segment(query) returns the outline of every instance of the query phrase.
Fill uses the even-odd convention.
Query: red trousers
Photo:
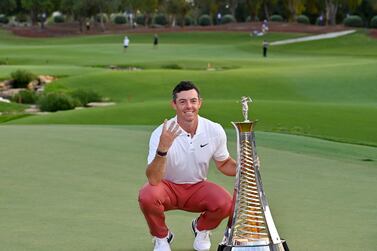
[[[204,181],[194,184],[177,184],[164,180],[154,187],[148,183],[143,186],[139,192],[139,204],[147,222],[152,236],[162,238],[168,235],[168,228],[165,223],[165,217],[164,212],[170,210],[181,210],[201,213],[197,223],[197,227],[198,231],[215,229],[221,222],[225,218],[229,216],[231,210],[232,200],[231,195],[223,187],[208,181]]]

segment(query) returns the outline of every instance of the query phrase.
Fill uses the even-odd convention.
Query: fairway
[[[230,122],[242,120],[241,105],[237,101],[244,95],[251,96],[254,101],[249,108],[251,120],[257,119],[256,132],[257,151],[261,159],[261,173],[267,196],[279,234],[288,241],[289,247],[295,251],[351,251],[358,250],[375,251],[377,246],[377,192],[376,188],[377,166],[377,40],[371,38],[362,30],[344,37],[293,44],[270,46],[267,59],[262,57],[262,41],[266,38],[269,42],[305,36],[309,34],[269,33],[263,37],[250,37],[248,33],[236,32],[176,32],[159,34],[159,47],[154,49],[152,44],[153,34],[129,33],[130,46],[125,53],[122,47],[123,35],[98,35],[40,39],[20,38],[0,29],[0,80],[9,79],[10,73],[18,69],[27,69],[36,74],[50,74],[58,79],[46,87],[46,92],[67,91],[80,88],[94,90],[117,104],[107,107],[70,110],[40,115],[29,115],[22,112],[28,105],[0,103],[0,250],[24,251],[149,251],[153,245],[144,219],[137,202],[138,190],[146,182],[145,171],[149,137],[154,127],[174,114],[170,106],[171,90],[181,80],[192,80],[200,87],[203,103],[200,114],[223,125],[226,130],[230,152],[235,158],[236,138]],[[189,227],[194,214],[173,211],[167,213],[168,224],[176,235],[172,251],[192,251],[193,236]],[[224,176],[211,165],[209,179],[232,190],[234,178]],[[212,251],[216,250],[225,228],[225,221],[212,234]]]
[[[137,199],[138,190],[146,180],[144,173],[146,163],[147,143],[152,127],[116,126],[0,126],[0,137],[4,143],[0,147],[2,153],[0,169],[0,241],[2,250],[56,251],[117,250],[151,250],[152,245],[145,221],[138,208]],[[377,150],[371,147],[348,145],[303,137],[259,132],[257,136],[257,149],[261,158],[263,182],[280,235],[287,239],[292,250],[340,250],[344,251],[373,250],[376,246],[377,193],[375,187],[376,167],[374,163],[366,161],[377,156]],[[173,250],[190,251],[193,239],[189,226],[194,214],[169,211],[168,224],[176,234]],[[234,180],[221,174],[212,166],[209,179],[224,185],[231,192]],[[223,223],[212,235],[214,251],[225,227]],[[235,148],[235,135],[232,130],[227,132],[229,136],[229,148],[234,156]]]
[[[239,105],[235,101],[245,94],[251,96],[255,101],[251,109],[253,117],[263,121],[258,130],[311,136],[338,141],[377,146],[377,135],[372,125],[377,123],[377,77],[375,71],[377,67],[377,41],[371,39],[361,32],[339,38],[270,47],[268,58],[261,58],[261,38],[252,38],[246,33],[237,32],[217,33],[165,33],[160,35],[161,43],[157,49],[152,47],[150,34],[130,34],[131,46],[125,54],[120,43],[123,38],[119,35],[111,35],[40,39],[17,38],[3,31],[0,41],[0,60],[8,63],[0,66],[0,78],[6,79],[12,71],[20,68],[29,70],[39,74],[51,74],[57,76],[58,80],[48,87],[47,91],[65,90],[79,88],[89,88],[97,91],[102,95],[117,103],[115,107],[60,112],[44,116],[33,116],[14,120],[7,123],[18,124],[78,124],[157,125],[170,111],[168,102],[170,91],[177,82],[183,79],[190,79],[197,83],[202,92],[206,107],[202,114],[219,122],[226,127],[230,126],[229,121],[239,119],[241,115]],[[270,33],[265,38],[272,41],[301,36],[305,34]],[[109,70],[110,66],[122,67],[126,70]],[[0,111],[7,111],[10,105],[1,105]],[[360,42],[368,47],[368,51],[358,47]],[[128,71],[128,67],[135,67],[140,70]]]

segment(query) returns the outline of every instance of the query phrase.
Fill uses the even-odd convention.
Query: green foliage
[[[80,106],[86,106],[88,103],[93,102],[100,102],[102,99],[100,95],[96,92],[94,90],[86,89],[77,89],[69,93],[72,97],[80,102]]]
[[[205,14],[201,16],[200,16],[198,20],[198,24],[201,26],[208,26],[212,24],[212,21],[210,16],[206,14]]]
[[[0,24],[8,24],[9,22],[8,16],[7,18],[5,15],[0,15]]]
[[[166,69],[173,69],[177,70],[179,69],[183,69],[183,67],[177,64],[165,64],[167,65],[162,65],[161,68]]]
[[[135,21],[138,25],[145,25],[145,22],[146,20],[144,15],[137,15]]]
[[[370,27],[373,28],[377,28],[377,16],[375,16],[371,19],[370,23]]]
[[[15,19],[17,22],[24,23],[28,21],[28,19],[26,15],[22,13],[18,13],[20,14],[16,15]]]
[[[347,17],[343,20],[343,22],[345,26],[354,27],[362,27],[364,25],[363,21],[361,17],[357,15],[351,15]]]
[[[38,97],[35,91],[29,90],[23,90],[13,96],[12,99],[13,102],[25,104],[35,104],[37,101]]]
[[[102,22],[105,23],[106,23],[110,20],[109,19],[107,15],[108,14],[102,13],[100,13],[95,16],[95,21],[99,23],[101,22],[101,18],[102,18]]]
[[[54,93],[50,93],[42,95],[38,100],[38,104],[41,111],[54,112],[61,110],[70,110],[75,108],[75,107],[80,105],[80,102],[69,95],[65,93],[53,92]]]
[[[236,22],[236,20],[234,16],[229,14],[225,15],[224,15],[221,20],[221,24],[224,24]]]
[[[153,19],[153,23],[158,25],[162,25],[163,26],[168,24],[168,20],[166,16],[166,15],[160,13],[160,14],[155,15]]]
[[[283,22],[283,17],[281,15],[276,14],[274,15],[273,15],[270,17],[270,21],[273,22]]]
[[[125,16],[122,15],[118,15],[114,17],[114,23],[117,24],[126,24],[127,22],[127,20]]]
[[[301,15],[299,16],[298,16],[296,20],[298,23],[305,24],[310,24],[310,22],[309,18],[305,15]]]
[[[53,19],[54,23],[64,23],[65,21],[65,19],[63,15],[55,15]]]
[[[195,23],[193,18],[189,16],[185,16],[184,19],[180,18],[177,18],[177,24],[180,26],[182,26],[182,22],[184,21],[184,25],[186,26],[190,26],[195,24]]]
[[[36,76],[32,73],[27,70],[20,69],[13,72],[11,74],[12,82],[12,86],[15,88],[23,88],[27,87],[28,84],[36,78]]]

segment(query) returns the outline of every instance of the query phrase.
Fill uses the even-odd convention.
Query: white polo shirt
[[[168,152],[167,157],[166,171],[164,179],[168,180],[174,183],[181,184],[193,184],[207,179],[209,164],[210,160],[213,159],[219,161],[225,160],[230,156],[227,147],[227,140],[225,132],[221,125],[199,116],[196,134],[191,139],[191,135],[182,129],[182,132],[174,141]],[[154,130],[150,139],[149,146],[148,165],[154,160],[156,153],[163,125],[160,126]],[[172,121],[176,121],[176,116],[168,121],[167,126],[168,128]]]

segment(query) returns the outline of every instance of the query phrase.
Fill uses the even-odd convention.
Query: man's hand
[[[150,184],[155,185],[159,184],[163,178],[166,170],[166,154],[162,155],[156,152],[156,156],[152,162],[148,166],[146,171],[146,175]],[[177,123],[173,121],[167,129],[167,121],[165,118],[164,122],[157,151],[161,153],[167,153],[176,137],[181,134],[181,129]]]
[[[158,147],[158,151],[163,152],[167,152],[170,148],[175,138],[181,134],[181,131],[179,126],[175,121],[171,122],[171,123],[167,129],[167,119],[165,119],[164,122],[161,135],[160,137],[160,141]]]

